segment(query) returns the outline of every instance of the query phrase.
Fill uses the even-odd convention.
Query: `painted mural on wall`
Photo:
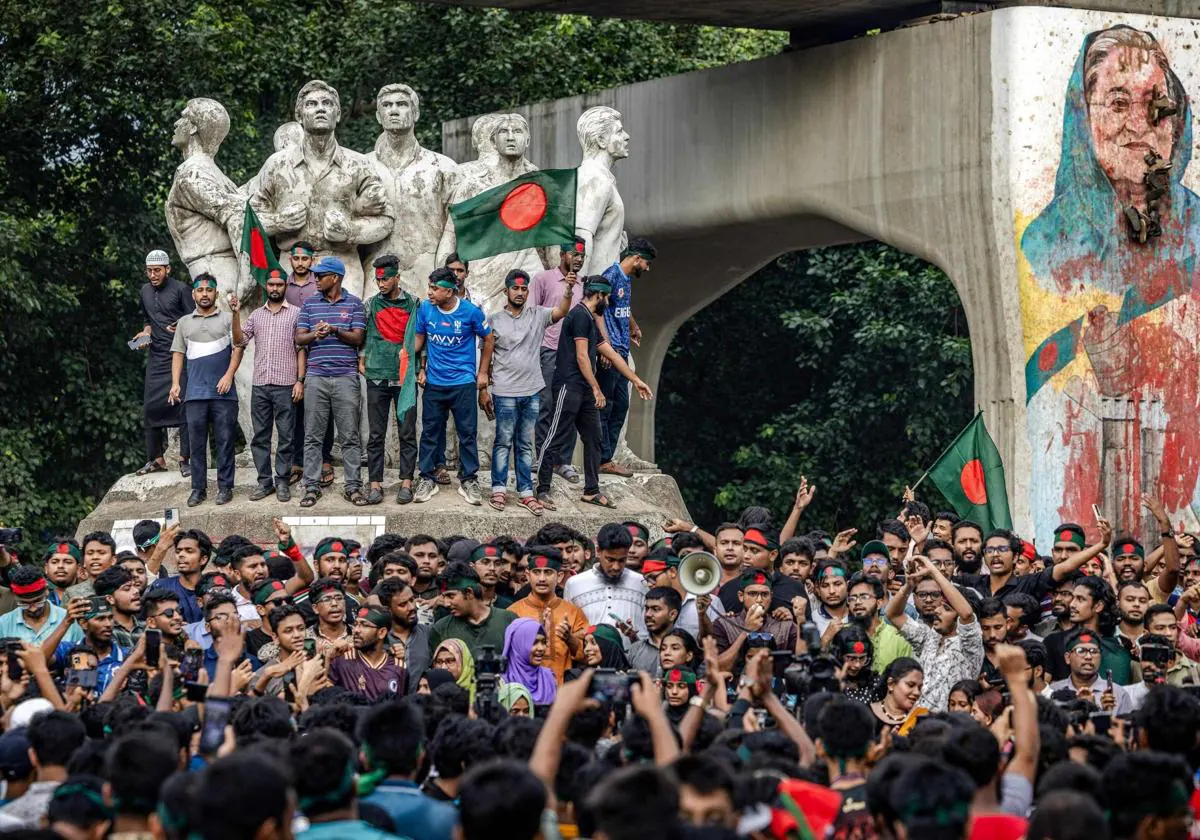
[[[1193,124],[1200,46],[1198,22],[1140,17],[1130,20],[1074,11],[1065,29],[1052,32],[1060,48],[1041,71],[1040,115],[1018,121],[1016,174],[1018,266],[1026,359],[1026,397],[1032,461],[1031,504],[1036,532],[1045,536],[1060,520],[1091,524],[1094,501],[1120,527],[1136,529],[1142,517],[1138,500],[1142,492],[1160,492],[1175,519],[1196,527],[1193,510],[1200,511],[1200,328],[1197,254],[1200,249],[1200,197],[1192,190]],[[1057,148],[1048,125],[1046,109],[1061,121]]]

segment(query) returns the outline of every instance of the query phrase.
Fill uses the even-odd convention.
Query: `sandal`
[[[536,500],[544,510],[554,511],[557,509],[556,505],[551,498],[549,493],[544,493],[537,496]]]
[[[167,471],[165,464],[161,464],[156,460],[151,459],[142,468],[138,469],[135,473],[136,476],[143,476],[148,474]]]
[[[321,488],[326,488],[332,485],[335,479],[335,472],[332,466],[323,467],[320,476],[319,484]]]
[[[288,485],[294,485],[300,481],[303,477],[303,470],[299,468],[293,468],[289,476],[288,481]]]
[[[348,490],[343,493],[344,499],[356,506],[365,506],[369,504],[367,497],[363,495],[360,489]]]
[[[519,498],[518,503],[525,508],[532,514],[539,517],[543,515],[543,505],[534,496],[527,496]]]
[[[313,488],[309,488],[300,502],[300,507],[308,508],[314,506],[321,495],[321,492],[317,489]]]
[[[611,509],[616,507],[615,503],[602,493],[598,493],[590,497],[581,497],[581,501],[585,503]]]
[[[492,493],[489,502],[489,506],[498,511],[504,511],[506,504],[506,495],[502,492]]]

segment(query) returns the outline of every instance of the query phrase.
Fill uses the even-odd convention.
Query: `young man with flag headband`
[[[767,647],[774,651],[796,651],[801,639],[794,621],[777,619],[769,613],[772,590],[772,573],[750,568],[740,576],[739,611],[723,614],[712,623],[712,635],[716,641],[719,653],[718,662],[723,670],[740,669],[754,647]]]
[[[621,523],[629,530],[633,540],[627,559],[627,567],[635,571],[641,571],[641,566],[649,552],[649,530],[643,525],[635,521],[626,521]]]
[[[266,302],[248,317],[244,328],[241,322],[236,294],[231,294],[229,301],[233,339],[237,347],[245,347],[253,340],[254,345],[251,411],[253,437],[250,443],[259,485],[250,496],[251,501],[261,500],[274,492],[280,502],[290,501],[290,479],[296,459],[294,435],[296,404],[303,399],[303,382],[306,364],[303,352],[297,348],[294,338],[300,310],[285,300],[286,283],[282,270],[277,267],[269,270],[264,280]],[[271,455],[272,425],[277,433],[273,471]]]
[[[539,351],[546,329],[564,318],[573,305],[575,281],[569,277],[563,285],[562,295],[553,308],[526,305],[530,288],[530,276],[517,268],[505,277],[506,305],[490,319],[495,343],[490,372],[496,424],[492,458],[491,492],[490,507],[502,511],[506,503],[509,451],[516,449],[516,487],[520,504],[535,516],[542,516],[543,507],[534,494],[532,471],[535,430],[543,387]]]
[[[468,563],[456,561],[449,564],[439,580],[443,599],[450,613],[433,624],[429,642],[431,650],[435,650],[445,639],[456,638],[465,643],[473,657],[478,658],[483,645],[491,645],[498,654],[503,649],[505,629],[518,617],[510,610],[489,606],[483,599],[483,594],[477,573]]]
[[[1102,664],[1102,638],[1097,631],[1082,625],[1069,632],[1065,637],[1066,662],[1069,675],[1063,679],[1050,683],[1050,694],[1065,689],[1088,700],[1101,709],[1119,715],[1134,711],[1132,701],[1124,687],[1100,675]]]
[[[234,347],[231,314],[216,308],[217,279],[203,272],[193,279],[194,311],[178,320],[172,344],[172,384],[167,399],[173,404],[182,401],[189,428],[190,459],[192,467],[189,507],[197,506],[206,500],[209,429],[211,424],[217,458],[217,505],[231,502],[235,475],[234,444],[238,411],[238,394],[233,379],[243,357],[243,347]],[[185,357],[187,370],[186,389],[183,380]]]
[[[49,587],[49,599],[52,604],[62,606],[67,600],[66,590],[78,583],[79,572],[82,565],[83,557],[82,549],[74,539],[59,539],[49,545],[43,553],[42,565]],[[6,567],[5,574],[10,571],[15,567]]]
[[[415,356],[417,299],[403,290],[399,283],[399,259],[393,254],[384,254],[373,261],[374,279],[378,292],[367,301],[365,349],[359,360],[359,369],[367,384],[366,406],[369,432],[366,449],[369,487],[367,498],[368,504],[379,504],[383,498],[382,486],[384,469],[386,435],[390,416],[394,411],[399,439],[398,471],[401,483],[395,500],[399,504],[411,503],[414,496],[412,487],[417,455],[416,425],[417,367]]]
[[[389,693],[399,695],[405,692],[407,676],[402,662],[396,658],[385,645],[391,622],[387,611],[377,607],[362,607],[357,611],[353,630],[354,658],[340,657],[333,660],[330,670],[330,679],[333,684],[372,700]]]

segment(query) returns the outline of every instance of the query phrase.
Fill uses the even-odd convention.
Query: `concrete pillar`
[[[661,256],[635,288],[633,306],[647,339],[635,354],[639,370],[656,389],[667,345],[682,322],[776,256],[790,250],[874,238],[908,251],[945,269],[963,300],[973,345],[976,400],[1005,461],[1015,525],[1045,548],[1058,521],[1075,520],[1091,528],[1093,502],[1120,527],[1138,527],[1137,493],[1158,487],[1179,519],[1196,495],[1200,448],[1196,375],[1196,307],[1186,308],[1194,278],[1200,200],[1189,190],[1192,110],[1183,106],[1172,131],[1124,136],[1110,106],[1086,106],[1072,124],[1072,106],[1086,99],[1072,80],[1085,41],[1118,24],[1150,33],[1161,52],[1136,51],[1111,67],[1116,75],[1142,72],[1137,85],[1175,73],[1174,98],[1200,91],[1200,20],[1023,6],[978,14],[761,60],[525,107],[532,131],[530,159],[544,168],[574,166],[581,159],[573,125],[581,111],[598,103],[618,108],[632,137],[631,157],[615,168],[631,232],[653,238]],[[1112,183],[1140,179],[1143,172],[1107,174],[1091,149],[1098,141],[1119,170],[1136,157],[1123,144],[1148,138],[1176,163],[1164,207],[1164,235],[1143,246],[1131,241]],[[653,458],[653,405],[634,409],[628,438],[636,452]],[[444,124],[444,151],[460,160],[470,157],[469,118]],[[1042,343],[1062,327],[1079,340],[1057,343],[1057,362]],[[1148,100],[1138,94],[1132,122],[1144,128]],[[752,347],[754,336],[730,336],[729,352]],[[1032,358],[1033,390],[1027,389],[1026,362]],[[1062,157],[1064,124],[1068,124],[1068,154]]]

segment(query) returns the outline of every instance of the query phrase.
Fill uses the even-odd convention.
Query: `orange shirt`
[[[572,666],[573,659],[566,645],[556,632],[556,628],[564,619],[568,620],[571,633],[580,643],[579,651],[582,651],[582,642],[588,626],[588,622],[582,610],[573,604],[557,596],[553,596],[548,603],[543,603],[532,594],[516,602],[506,608],[520,617],[531,618],[543,624],[546,632],[548,646],[543,665],[553,671],[558,684],[563,684],[565,670]],[[548,608],[550,612],[550,622],[543,621],[544,613]]]

